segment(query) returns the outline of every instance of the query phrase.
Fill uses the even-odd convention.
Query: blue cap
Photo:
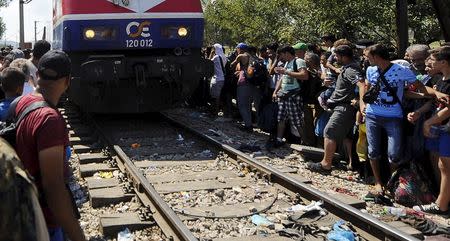
[[[244,49],[244,50],[248,48],[248,45],[244,43],[239,43],[236,48],[243,49]]]

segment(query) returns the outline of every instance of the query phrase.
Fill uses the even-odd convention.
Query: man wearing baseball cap
[[[306,53],[308,49],[308,48],[307,44],[303,43],[304,42],[300,42],[292,46],[293,47],[295,51],[295,55],[297,58],[304,59]]]
[[[40,195],[39,200],[45,217],[51,240],[64,240],[64,233],[71,241],[84,241],[85,238],[77,219],[78,211],[66,185],[68,177],[68,164],[65,149],[69,144],[68,133],[65,122],[61,114],[56,108],[59,99],[69,86],[71,69],[71,62],[68,56],[62,51],[52,50],[43,55],[38,64],[38,77],[36,90],[32,93],[24,96],[19,100],[15,109],[16,116],[20,115],[25,109],[33,104],[46,103],[40,108],[36,109],[25,116],[17,128],[16,150],[26,169],[33,176]]]

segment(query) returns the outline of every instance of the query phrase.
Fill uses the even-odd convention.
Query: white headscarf
[[[227,59],[223,51],[223,48],[221,44],[216,43],[216,44],[213,45],[213,46],[215,50],[215,54],[221,58],[222,60],[223,67],[225,67],[226,63],[227,63]]]

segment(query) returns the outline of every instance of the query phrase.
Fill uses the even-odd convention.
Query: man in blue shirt
[[[20,69],[12,67],[8,67],[1,72],[0,77],[1,87],[5,94],[5,99],[0,102],[0,120],[5,121],[7,117],[10,104],[16,98],[22,94],[23,90],[24,83],[26,79],[25,75]]]
[[[380,85],[380,90],[377,99],[372,103],[364,103],[362,99],[365,93],[364,88],[360,88],[360,96],[361,100],[360,104],[361,112],[366,115],[366,124],[368,147],[368,154],[375,179],[375,192],[382,193],[382,184],[379,167],[379,161],[382,155],[381,142],[381,135],[383,128],[386,132],[388,137],[388,158],[391,166],[391,170],[395,170],[402,161],[401,158],[403,145],[402,140],[402,119],[404,114],[402,108],[402,101],[406,85],[413,85],[423,93],[439,97],[439,93],[430,88],[426,88],[421,82],[416,80],[416,76],[409,68],[396,64],[392,64],[389,59],[389,52],[386,46],[377,44],[367,48],[365,52],[367,58],[372,66],[367,69],[366,76],[366,84],[369,88],[374,85]]]

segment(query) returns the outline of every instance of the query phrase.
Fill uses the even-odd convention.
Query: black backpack
[[[266,67],[264,64],[263,60],[254,57],[250,57],[248,66],[246,70],[244,70],[244,75],[247,82],[253,85],[258,86],[262,86],[266,84],[268,79],[268,72]]]
[[[9,108],[7,120],[4,122],[0,122],[0,137],[4,138],[15,150],[16,144],[16,134],[17,128],[23,119],[29,114],[35,110],[45,107],[50,106],[44,101],[39,101],[35,102],[28,106],[20,113],[18,117],[16,117],[15,112],[18,102],[21,100],[22,96],[15,99],[11,104]]]
[[[301,85],[300,94],[304,103],[310,104],[314,104],[317,100],[318,94],[320,91],[324,89],[323,87],[322,89],[322,83],[320,77],[317,72],[312,71],[308,69],[308,73],[309,77],[307,81],[301,81]],[[298,72],[298,68],[296,60],[295,60],[293,64],[293,66],[294,72]]]

